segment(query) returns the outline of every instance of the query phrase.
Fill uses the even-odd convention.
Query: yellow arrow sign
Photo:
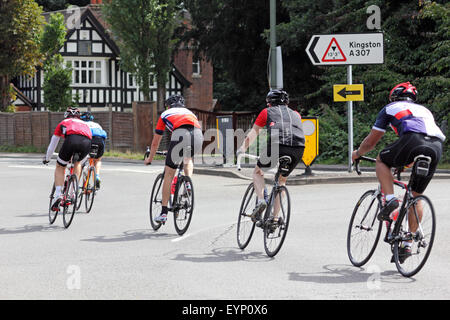
[[[333,88],[333,97],[335,102],[356,101],[364,101],[364,88],[363,84],[355,84],[351,85],[345,84],[343,85],[334,85]]]

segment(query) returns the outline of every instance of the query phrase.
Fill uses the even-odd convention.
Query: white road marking
[[[124,172],[139,173],[152,174],[162,172],[162,170],[161,169],[147,170],[125,169],[119,169],[107,168],[103,167],[101,171],[118,172]],[[41,169],[54,170],[54,166],[48,166],[40,165],[42,166],[37,165],[33,166],[34,165],[10,165],[9,168],[31,169]]]

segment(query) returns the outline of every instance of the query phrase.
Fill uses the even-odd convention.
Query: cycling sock
[[[396,198],[394,194],[390,194],[385,196],[386,202],[390,201],[391,199]]]
[[[412,245],[412,243],[407,241],[404,241],[402,244],[403,247],[411,247]]]
[[[62,187],[63,186],[57,186],[55,187],[55,191],[54,195],[55,197],[59,197],[60,196],[62,192],[61,193]]]
[[[162,209],[161,214],[167,214],[168,212],[168,207],[166,206],[162,206]]]

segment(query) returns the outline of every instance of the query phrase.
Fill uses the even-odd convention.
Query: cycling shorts
[[[202,152],[203,140],[203,135],[201,129],[198,128],[191,125],[185,125],[176,129],[172,132],[171,139],[167,153],[165,165],[175,170],[181,162],[182,162],[183,158],[192,158],[194,155]]]
[[[411,186],[412,190],[418,193],[423,193],[434,175],[437,165],[442,155],[443,145],[442,141],[439,138],[427,136],[421,133],[407,132],[401,136],[398,140],[388,146],[380,152],[380,160],[389,167],[404,167],[414,162],[414,158],[419,155],[423,155],[431,157],[432,161],[430,167],[428,175],[424,177],[416,177]]]
[[[289,170],[287,172],[283,172],[282,175],[284,177],[288,177],[293,170],[294,170],[301,160],[303,156],[304,150],[304,146],[289,146],[280,144],[277,153],[276,148],[272,147],[268,147],[264,150],[261,153],[260,159],[257,162],[257,166],[260,168],[275,168],[278,164],[278,159],[283,156],[290,156],[292,160],[289,166]]]
[[[102,157],[104,153],[105,145],[105,140],[103,137],[99,136],[93,136],[91,144],[91,151],[92,149],[92,145],[98,145],[98,149],[97,154],[94,158],[93,156],[94,159],[98,159]]]
[[[91,146],[91,139],[83,135],[79,135],[73,134],[75,135],[68,135],[65,139],[58,156],[57,161],[58,164],[64,167],[70,163],[72,156],[78,153],[78,160],[80,161],[85,158],[88,154],[90,150]]]

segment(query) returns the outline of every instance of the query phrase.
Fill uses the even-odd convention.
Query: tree
[[[242,1],[194,0],[185,0],[184,4],[192,18],[192,28],[186,31],[183,38],[183,42],[190,43],[200,53],[204,53],[214,66],[214,91],[216,97],[225,98],[220,100],[221,104],[227,109],[234,109],[257,110],[265,105],[265,97],[269,88],[267,76],[267,62],[269,51],[269,42],[264,33],[270,26],[269,1],[253,0]],[[281,5],[281,1],[277,1],[277,21],[285,21],[288,17],[285,10]]]
[[[42,10],[37,3],[31,0],[17,0],[13,1],[7,0],[0,0],[0,49],[0,89],[0,111],[3,111],[9,104],[9,94],[10,80],[15,77],[21,75],[33,76],[36,71],[36,67],[42,64],[43,55],[40,50],[40,37],[44,20],[42,16]]]
[[[70,64],[64,66],[64,61],[62,57],[58,52],[65,42],[67,32],[64,21],[64,16],[60,13],[50,14],[49,23],[45,25],[44,31],[42,37],[41,44],[41,51],[45,58],[44,67],[45,72],[43,85],[44,97],[44,101],[47,108],[51,111],[62,111],[72,104],[72,91],[70,86],[72,82],[72,70]]]
[[[159,109],[163,108],[167,75],[170,70],[170,59],[174,44],[172,40],[175,25],[177,22],[176,15],[179,10],[177,6],[178,1],[174,0],[113,0],[104,4],[103,9],[106,20],[111,27],[113,34],[117,37],[120,50],[121,66],[124,70],[135,75],[145,100],[150,101],[150,76],[153,75],[157,78],[158,92],[158,105]]]

